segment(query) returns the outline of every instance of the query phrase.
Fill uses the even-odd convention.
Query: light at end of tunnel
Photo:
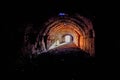
[[[65,37],[65,42],[67,43],[71,42],[70,41],[71,36],[67,35]]]

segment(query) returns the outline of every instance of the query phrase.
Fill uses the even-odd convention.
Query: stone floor
[[[52,49],[45,53],[43,53],[37,56],[33,56],[33,58],[31,59],[26,59],[22,60],[20,64],[18,62],[15,69],[15,71],[40,71],[42,71],[44,68],[45,70],[47,69],[49,70],[50,68],[54,69],[52,68],[57,68],[61,66],[61,68],[65,69],[66,71],[69,67],[71,70],[80,69],[81,67],[81,71],[84,66],[84,68],[89,65],[94,65],[95,63],[95,58],[89,57],[91,56],[87,53],[83,51],[79,48],[73,43],[71,43],[69,44],[63,45],[59,47]],[[73,66],[75,67],[72,67]]]
[[[43,63],[43,64],[45,63],[50,64],[48,63],[53,63],[57,64],[61,63],[70,64],[87,63],[87,62],[90,57],[89,53],[84,52],[84,51],[79,48],[73,43],[68,43],[70,44],[67,44],[57,47],[46,52],[41,54],[34,58],[34,59],[38,61],[38,63]],[[89,65],[89,62],[88,63]]]

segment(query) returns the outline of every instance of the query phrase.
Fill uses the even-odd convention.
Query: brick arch
[[[60,38],[56,36],[60,35],[61,34],[57,34],[62,32],[60,31],[67,32],[67,33],[62,34],[64,35],[68,33],[73,33],[70,35],[74,36],[75,40],[74,42],[78,47],[87,52],[91,54],[89,55],[94,55],[95,51],[94,53],[94,40],[95,34],[93,28],[92,22],[89,20],[83,17],[78,17],[82,20],[84,21],[82,22],[81,22],[78,20],[74,18],[68,18],[62,17],[64,18],[58,18],[52,19],[44,25],[44,29],[40,32],[43,33],[42,36],[41,40],[43,47],[44,45],[44,50],[46,50],[55,40],[54,41],[55,37],[57,38],[55,39]],[[92,32],[93,37],[88,36],[90,35],[90,30],[92,30],[93,34]],[[65,23],[65,27],[64,25]]]
[[[71,23],[69,23],[65,22],[67,23],[61,22],[57,24],[50,28],[46,34],[47,36],[48,34],[48,36],[46,44],[47,44],[47,48],[49,48],[51,44],[53,44],[54,41],[58,39],[56,38],[59,38],[64,35],[66,34],[70,34],[74,37],[74,41],[73,41],[79,48],[84,49],[85,45],[83,44],[85,40],[82,40],[85,38],[82,38],[86,36],[85,35],[82,31],[83,30],[81,30],[75,25]]]
[[[73,36],[70,34],[65,34],[61,37],[64,39],[65,42],[65,37],[68,36],[70,36],[70,42],[73,42],[74,40]]]
[[[50,32],[50,30],[54,29],[55,28],[60,28],[58,26],[65,24],[64,23],[68,25],[72,25],[70,26],[74,29],[76,29],[77,33],[84,35],[85,36],[86,35],[84,29],[80,26],[74,22],[70,20],[66,19],[64,20],[62,19],[58,20],[60,19],[53,21],[51,24],[47,25],[44,31],[44,35],[45,35]],[[80,32],[81,32],[82,33],[80,33]]]

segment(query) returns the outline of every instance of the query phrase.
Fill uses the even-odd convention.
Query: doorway
[[[70,35],[65,35],[65,43],[69,43],[73,41],[72,36]]]

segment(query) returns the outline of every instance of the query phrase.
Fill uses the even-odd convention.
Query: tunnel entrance
[[[72,42],[72,37],[70,35],[66,35],[65,38],[65,43],[69,43]]]
[[[91,56],[95,54],[94,41],[95,34],[93,28],[92,22],[88,19],[82,16],[78,15],[76,15],[76,18],[67,16],[61,17],[54,17],[48,20],[43,27],[44,27],[39,33],[36,40],[35,48],[34,50],[34,46],[33,49],[32,54],[35,51],[35,52],[38,51],[37,54],[47,52],[52,49],[62,46],[63,49],[63,45],[64,45],[64,48],[68,48],[72,46],[73,48],[77,48],[90,54]],[[36,47],[39,45],[41,47]],[[65,45],[63,44],[67,44],[69,45]]]
[[[82,30],[78,28],[77,25],[74,24],[70,22],[60,22],[48,29],[48,33],[46,29],[46,35],[48,35],[46,43],[47,50],[52,49],[56,47],[60,46],[64,44],[74,43],[76,46],[76,47],[83,48],[82,43],[83,43],[82,39],[78,39],[81,38],[86,35],[84,35],[84,32],[80,31]],[[82,37],[79,37],[80,36]]]

